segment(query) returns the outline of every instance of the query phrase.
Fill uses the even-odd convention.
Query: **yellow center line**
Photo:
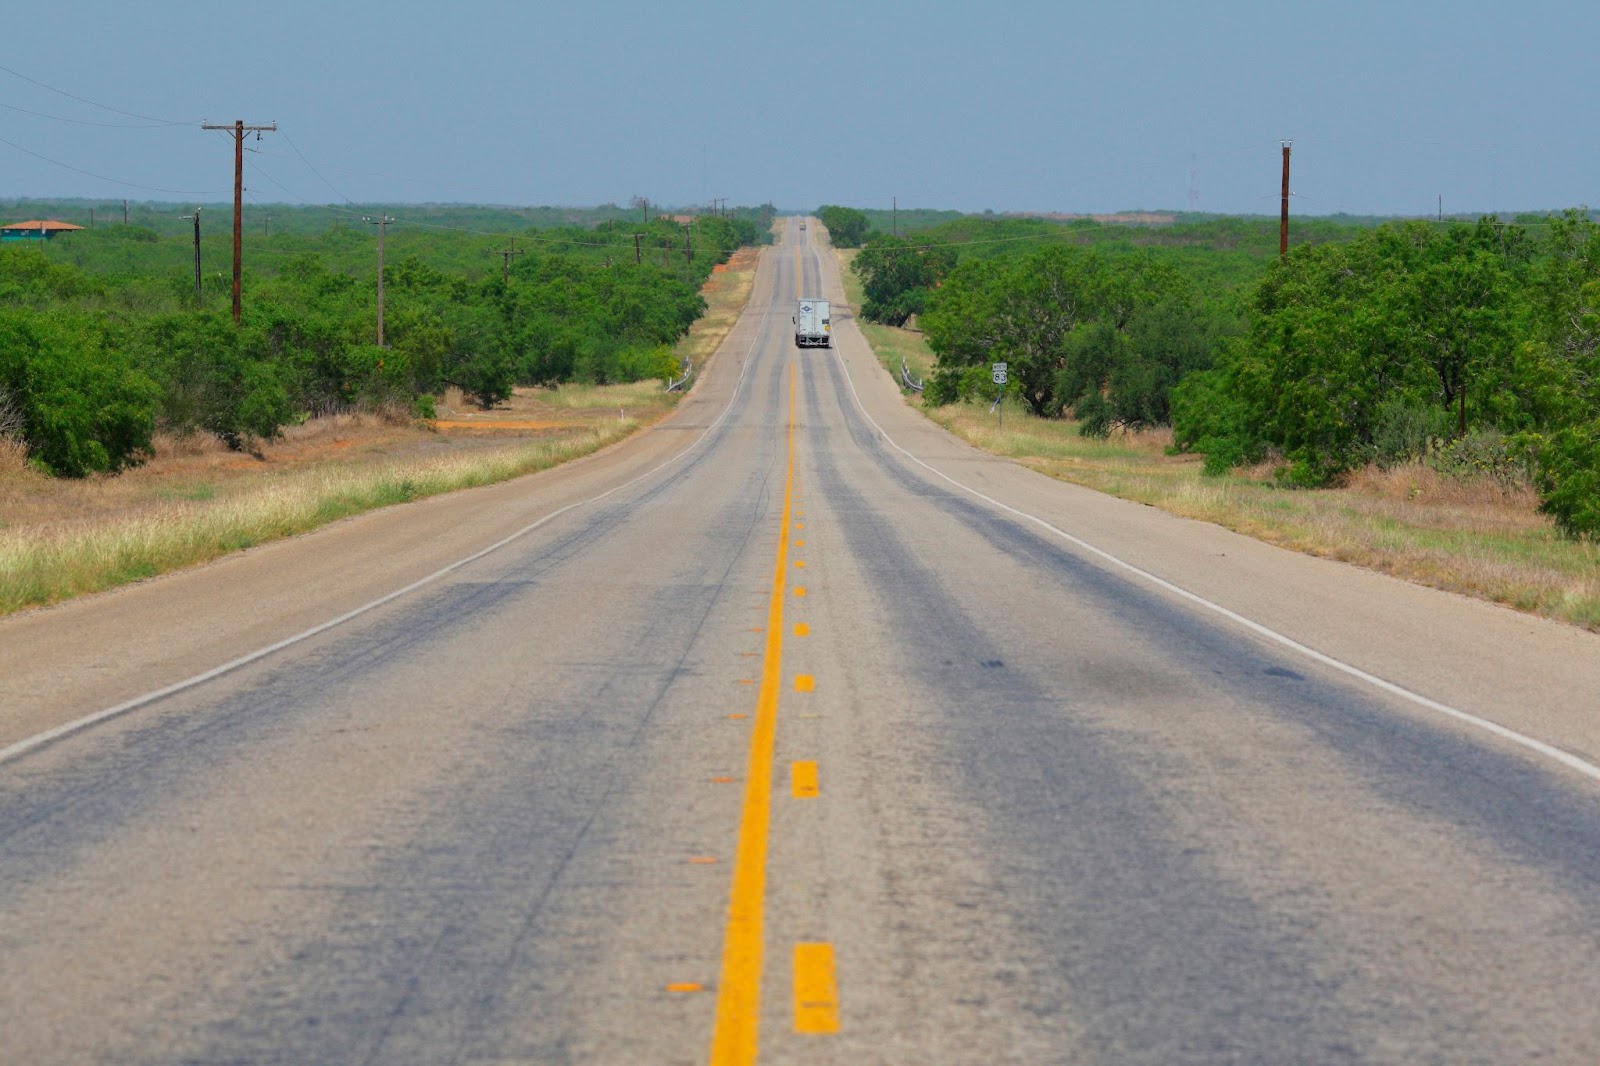
[[[790,363],[787,441],[788,454],[783,507],[769,606],[765,654],[752,734],[717,995],[717,1007],[709,1062],[714,1066],[748,1065],[756,1062],[759,1036],[765,885],[771,809],[773,763],[779,698],[782,677],[783,603],[785,594],[794,481],[795,427],[795,367]]]

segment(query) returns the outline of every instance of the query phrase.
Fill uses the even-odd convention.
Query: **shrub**
[[[1380,402],[1374,411],[1370,452],[1371,461],[1383,468],[1414,462],[1427,456],[1433,443],[1448,436],[1452,429],[1450,412],[1436,404],[1418,402],[1404,398],[1395,398]]]
[[[654,378],[667,382],[677,377],[680,371],[680,364],[671,347],[663,344],[650,347],[637,347],[625,348],[618,352],[614,362],[616,381],[629,382]]]
[[[1430,440],[1427,446],[1425,460],[1429,466],[1444,475],[1461,479],[1487,477],[1506,488],[1527,484],[1530,480],[1530,462],[1527,450],[1493,427],[1480,427],[1471,430],[1463,437],[1448,439],[1441,435]]]
[[[1531,435],[1524,439],[1533,447],[1537,462],[1536,482],[1541,496],[1540,510],[1551,515],[1560,529],[1572,536],[1590,538],[1600,537],[1600,420],[1563,428],[1546,437]]]
[[[290,390],[290,370],[272,359],[272,350],[263,338],[243,336],[221,312],[196,312],[152,318],[136,336],[146,364],[156,373],[163,386],[160,410],[162,423],[179,434],[198,430],[213,434],[233,448],[241,449],[250,438],[271,439],[294,417],[295,407]]]
[[[1075,404],[1073,412],[1079,423],[1079,435],[1103,439],[1108,438],[1114,421],[1112,405],[1102,392],[1094,391],[1081,396]]]
[[[150,455],[158,387],[133,367],[123,352],[108,345],[92,323],[56,315],[41,315],[21,310],[0,311],[0,391],[8,395],[22,422],[22,435],[33,461],[57,475],[81,477],[93,472],[116,472]]]
[[[1224,367],[1190,374],[1173,389],[1171,399],[1175,449],[1205,454],[1203,473],[1210,476],[1220,476],[1239,466],[1260,461],[1267,453],[1266,443],[1252,427],[1248,409],[1230,382],[1235,367]]]
[[[938,406],[961,402],[992,402],[997,390],[992,379],[992,369],[987,366],[969,366],[965,367],[945,367],[934,370],[927,380],[923,393],[924,403]]]

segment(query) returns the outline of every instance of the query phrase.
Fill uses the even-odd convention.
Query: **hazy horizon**
[[[0,198],[221,202],[231,198],[231,136],[199,130],[200,121],[280,125],[248,146],[247,195],[254,204],[462,204],[590,206],[642,196],[681,208],[711,201],[888,208],[896,196],[906,209],[1095,214],[1140,210],[1267,216],[1277,211],[1280,139],[1293,139],[1295,215],[1417,216],[1460,215],[1555,210],[1587,204],[1600,160],[1588,74],[1600,9],[1575,3],[1525,2],[1509,21],[1501,7],[1480,2],[1271,5],[1261,0],[1195,5],[1145,2],[1084,11],[1030,0],[974,12],[902,1],[850,5],[824,0],[795,15],[721,1],[671,8],[619,0],[583,5],[468,3],[446,9],[409,0],[316,5],[300,0],[245,11],[182,3],[153,9],[92,0],[28,12],[11,36],[61,47],[16,50],[0,74]]]

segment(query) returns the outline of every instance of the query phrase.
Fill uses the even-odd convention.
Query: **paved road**
[[[796,291],[842,299],[833,259],[791,220],[783,244],[766,252],[750,307],[709,373],[673,418],[623,446],[550,474],[369,516],[163,581],[0,622],[0,1058],[7,1062],[480,1063],[780,1062],[897,1063],[1600,1062],[1600,642],[1590,635],[1263,545],[1054,482],[962,447],[906,409],[838,304],[835,350],[796,352],[788,331]]]

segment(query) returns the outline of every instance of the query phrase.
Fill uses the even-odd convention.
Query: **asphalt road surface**
[[[520,481],[380,512],[159,581],[0,622],[0,1059],[7,1063],[1491,1063],[1600,1062],[1600,639],[1575,630],[1265,545],[1046,479],[962,446],[909,411],[854,329],[831,254],[790,219],[782,243],[765,252],[749,309],[691,396],[666,423],[585,461]],[[797,293],[834,300],[834,349],[796,351],[789,324]]]

